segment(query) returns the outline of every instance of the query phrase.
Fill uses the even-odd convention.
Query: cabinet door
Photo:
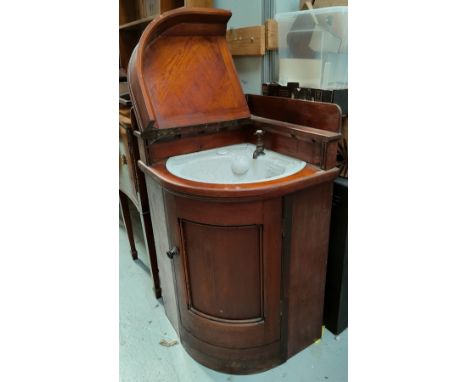
[[[173,258],[179,304],[179,311],[182,328],[200,340],[215,346],[231,348],[242,348],[257,347],[279,341],[280,335],[280,279],[281,257],[281,199],[243,203],[232,203],[209,202],[185,198],[166,193],[166,199],[171,239],[178,252]]]

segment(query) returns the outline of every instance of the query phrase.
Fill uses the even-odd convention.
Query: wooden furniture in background
[[[168,11],[181,7],[203,7],[208,8],[213,6],[213,0],[130,0],[119,0],[119,46],[121,67],[126,71],[130,57],[134,48],[138,44],[141,34],[148,24],[156,17]]]
[[[139,156],[136,139],[133,135],[134,126],[130,114],[131,102],[125,102],[126,106],[121,106],[119,116],[119,163],[120,167],[119,188],[120,204],[129,241],[133,260],[138,258],[134,240],[133,228],[130,216],[129,204],[130,200],[136,207],[139,213],[145,239],[145,245],[148,253],[155,293],[157,297],[161,297],[161,292],[152,226],[149,211],[145,179],[136,165]],[[129,60],[134,49],[147,25],[156,17],[165,12],[178,7],[212,7],[212,0],[119,0],[119,52],[121,89],[126,88],[126,74]],[[122,95],[126,91],[121,91]]]
[[[227,32],[226,37],[229,48],[232,55],[241,55],[250,56],[265,55],[265,25],[258,25],[258,26],[230,29]]]
[[[278,50],[278,29],[277,22],[273,19],[268,19],[264,25],[259,25],[240,28],[231,28],[227,30],[226,37],[229,49],[233,56],[261,56],[265,54],[266,50]]]
[[[136,164],[139,159],[139,155],[136,138],[133,134],[133,128],[129,107],[121,107],[119,115],[119,193],[120,205],[124,222],[130,245],[132,257],[135,261],[138,257],[136,249],[129,205],[129,201],[134,204],[139,214],[143,232],[145,246],[149,259],[151,276],[153,281],[154,292],[157,298],[161,297],[161,291],[154,239],[151,222],[148,199],[145,180],[143,175],[138,169]]]
[[[313,8],[322,8],[326,7],[343,6],[348,6],[348,0],[313,0],[312,5],[313,3]]]
[[[180,336],[181,343],[191,356],[208,367],[225,372],[245,374],[268,369],[283,362],[321,337],[326,264],[333,179],[337,177],[336,152],[340,137],[341,113],[336,105],[243,95],[226,39],[226,25],[231,15],[229,11],[209,9],[179,9],[167,13],[149,24],[129,62],[128,79],[138,127],[139,167],[145,174],[166,314]],[[264,130],[264,147],[306,161],[305,168],[292,175],[274,180],[241,184],[215,184],[190,181],[171,174],[165,166],[168,157],[237,143],[254,142],[256,129]],[[288,120],[278,120],[276,115],[289,115]]]

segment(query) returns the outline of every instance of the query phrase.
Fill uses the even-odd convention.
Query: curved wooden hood
[[[203,8],[180,8],[166,13],[152,21],[144,31],[130,59],[128,73],[130,92],[140,130],[155,128],[163,129],[235,120],[249,117],[250,113],[226,41],[226,25],[231,15],[231,11]]]

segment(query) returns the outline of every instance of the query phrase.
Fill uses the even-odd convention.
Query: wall
[[[232,16],[228,24],[228,28],[238,28],[263,24],[266,19],[273,18],[276,12],[288,12],[298,10],[299,4],[299,0],[214,0],[213,5],[216,8],[226,9],[231,10]],[[238,56],[234,58],[235,65],[244,91],[244,93],[261,94],[261,86],[263,81],[269,82],[275,79],[276,65],[275,60],[276,52],[269,52],[263,57],[244,57]]]
[[[263,8],[263,0],[214,0],[214,7],[218,8],[231,10],[232,16],[228,24],[228,28],[237,28],[262,24]],[[262,73],[263,57],[246,57],[236,56],[234,60],[236,67],[244,92],[244,93],[261,94]]]

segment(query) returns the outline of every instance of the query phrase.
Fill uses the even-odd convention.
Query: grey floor
[[[283,364],[266,372],[245,376],[231,375],[214,371],[199,364],[190,357],[180,344],[170,347],[165,347],[158,344],[161,339],[178,340],[176,333],[165,316],[162,301],[155,300],[149,274],[149,264],[136,211],[132,210],[139,261],[133,262],[124,226],[121,221],[119,226],[120,245],[120,381],[125,382],[203,382],[207,381],[270,382],[280,381],[307,382],[319,381],[338,382],[347,381],[347,329],[337,338],[326,329],[321,341],[312,345],[296,355]]]

